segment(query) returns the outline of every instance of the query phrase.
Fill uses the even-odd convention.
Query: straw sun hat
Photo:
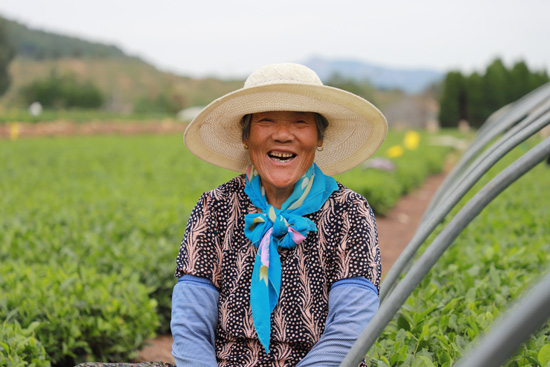
[[[365,161],[380,147],[387,133],[387,123],[381,112],[369,102],[358,96],[343,90],[323,85],[316,73],[303,65],[287,63],[264,66],[251,74],[242,88],[216,99],[202,110],[189,125],[184,134],[184,141],[189,150],[198,157],[217,166],[244,173],[250,162],[249,153],[243,148],[240,121],[245,114],[272,111],[289,111],[316,112],[322,114],[329,122],[323,142],[323,151],[316,151],[315,162],[327,175],[335,175],[346,171]]]

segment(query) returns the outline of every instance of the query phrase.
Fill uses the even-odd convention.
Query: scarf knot
[[[251,164],[247,170],[245,192],[253,204],[262,212],[245,215],[245,234],[258,250],[255,261],[251,282],[251,294],[250,298],[254,325],[260,341],[264,347],[265,351],[269,354],[269,349],[271,326],[271,314],[278,301],[281,283],[281,262],[277,251],[278,247],[291,248],[304,241],[309,232],[318,230],[315,223],[302,215],[310,214],[319,210],[331,194],[339,188],[333,178],[324,175],[316,165],[311,166],[295,185],[292,193],[279,209],[268,204],[261,183],[259,176]]]
[[[302,217],[298,215],[288,213],[282,214],[279,209],[269,206],[268,213],[256,213],[245,215],[245,234],[250,239],[254,246],[258,247],[270,228],[269,235],[272,237],[268,240],[275,242],[279,246],[285,248],[291,248],[302,242],[310,231],[316,231],[317,228],[314,222],[307,218]]]
[[[281,215],[279,214],[280,215],[276,215],[275,220],[273,223],[273,229],[272,236],[278,239],[285,236],[287,232],[289,227],[288,223],[285,218]],[[270,211],[274,209],[274,207],[270,205]]]

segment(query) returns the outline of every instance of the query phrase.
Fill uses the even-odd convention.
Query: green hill
[[[226,81],[214,79],[198,79],[180,76],[158,70],[153,66],[137,59],[111,58],[63,58],[39,60],[33,60],[18,56],[10,65],[10,73],[12,77],[12,85],[6,94],[0,101],[2,105],[18,106],[22,107],[22,100],[19,95],[20,88],[34,80],[46,78],[53,70],[60,74],[71,73],[77,75],[79,79],[93,82],[103,93],[106,98],[105,109],[118,112],[129,113],[140,100],[147,99],[153,100],[162,94],[180,101],[182,107],[205,105],[216,98],[242,86],[242,81]]]
[[[136,59],[136,57],[132,57],[127,55],[119,48],[113,45],[106,45],[77,38],[30,28],[20,23],[4,18],[7,31],[9,37],[16,48],[17,55],[21,57],[37,60],[65,58],[83,58],[81,57]]]
[[[105,97],[105,110],[126,113],[132,112],[137,104],[146,100],[155,100],[160,94],[170,99],[176,99],[181,107],[201,106],[226,93],[242,86],[243,80],[220,80],[211,78],[201,79],[177,75],[159,70],[139,58],[127,55],[119,48],[113,45],[107,45],[49,32],[32,29],[20,23],[6,19],[7,33],[16,49],[16,57],[12,62],[9,69],[12,80],[10,88],[0,100],[0,105],[3,109],[16,108],[27,108],[20,95],[21,88],[36,80],[46,78],[53,72],[60,74],[75,74],[81,81],[90,81],[100,89]]]

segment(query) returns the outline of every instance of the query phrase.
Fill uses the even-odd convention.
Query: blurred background
[[[202,107],[215,98],[239,87],[250,72],[265,64],[283,62],[303,63],[316,71],[324,83],[349,90],[372,101],[385,113],[391,126],[428,127],[457,126],[460,121],[478,127],[489,113],[548,80],[550,57],[547,45],[550,29],[545,15],[550,12],[550,3],[538,0],[528,0],[439,2],[434,0],[381,2],[344,0],[336,6],[330,1],[278,1],[276,5],[247,1],[178,2],[167,0],[156,1],[154,5],[123,0],[86,2],[21,0],[16,2],[0,2],[0,117],[3,121],[84,120],[141,120],[153,117],[187,121]],[[484,97],[484,89],[499,92]]]
[[[176,254],[189,216],[200,195],[238,174],[205,163],[186,151],[181,134],[198,111],[214,99],[241,87],[247,75],[265,63],[300,62],[315,70],[325,84],[345,89],[369,100],[386,114],[390,129],[383,145],[369,161],[335,178],[367,198],[377,217],[384,275],[417,228],[425,204],[490,114],[549,81],[550,2],[545,0],[379,1],[323,0],[227,1],[31,0],[0,0],[0,367],[71,367],[82,361],[172,361],[169,323]],[[372,352],[372,366],[450,366],[489,324],[550,264],[548,187],[550,171],[541,165],[503,195],[459,237],[452,253],[446,255],[412,297]],[[506,366],[550,366],[549,323]],[[541,140],[538,135],[520,145],[468,193],[469,197],[504,167]],[[419,202],[409,200],[416,191]],[[433,189],[425,189],[429,178]]]

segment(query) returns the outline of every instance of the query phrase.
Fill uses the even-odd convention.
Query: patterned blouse
[[[257,250],[244,235],[244,218],[246,214],[258,212],[244,192],[245,176],[241,175],[215,189],[203,194],[190,216],[177,260],[176,277],[189,274],[210,279],[219,292],[218,313],[215,346],[219,366],[293,366],[302,360],[323,334],[328,311],[328,295],[333,283],[339,280],[355,277],[365,277],[379,289],[381,267],[376,226],[373,213],[365,198],[340,184],[339,189],[332,194],[319,211],[306,216],[317,225],[317,232],[310,232],[304,241],[292,249],[279,249],[282,271],[282,281],[279,301],[271,316],[272,325],[270,351],[268,356],[259,341],[253,325],[250,303],[250,283]]]

